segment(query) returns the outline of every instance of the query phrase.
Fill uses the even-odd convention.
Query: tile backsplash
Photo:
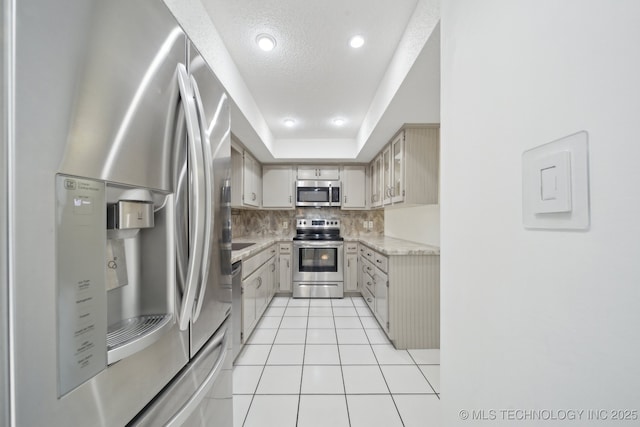
[[[232,229],[233,237],[270,236],[292,237],[295,233],[295,222],[297,218],[338,218],[341,222],[341,236],[346,237],[375,236],[384,234],[384,210],[358,211],[342,210],[338,208],[298,208],[294,210],[254,210],[232,209]],[[373,227],[367,230],[364,226],[363,221],[373,221]],[[284,223],[288,227],[283,227]]]

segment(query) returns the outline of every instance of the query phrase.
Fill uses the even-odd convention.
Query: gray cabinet
[[[399,205],[406,206],[438,203],[439,155],[439,125],[413,125],[403,127],[389,143],[369,165],[370,177],[370,198],[372,207]]]
[[[276,271],[276,246],[274,245],[243,261],[242,298],[241,306],[242,308],[242,343],[244,344],[254,329],[275,293]]]
[[[243,204],[252,207],[260,207],[262,199],[262,179],[261,166],[258,162],[246,149],[243,153]]]
[[[277,291],[282,292],[292,292],[292,243],[279,243],[279,270],[278,279],[279,285]]]
[[[261,206],[262,192],[262,176],[260,163],[247,151],[232,145],[231,154],[232,171],[231,172],[231,207],[236,208],[257,208]]]
[[[359,273],[358,264],[358,244],[354,242],[348,242],[344,244],[345,251],[344,264],[344,289],[348,292],[358,292],[358,277]]]
[[[360,255],[362,283],[360,287],[360,292],[379,323],[396,348],[400,349],[415,348],[440,348],[440,300],[439,255],[385,255],[360,242]]]
[[[257,321],[257,296],[259,285],[259,271],[255,272],[242,281],[242,342],[244,343],[249,336]]]
[[[381,269],[379,263],[375,268],[373,277],[375,301],[375,316],[378,320],[382,328],[389,334],[389,321],[388,317],[389,307],[389,300],[388,296],[389,292],[389,281],[387,273]],[[376,253],[375,256],[377,262],[380,259],[387,260],[383,255]]]
[[[302,165],[297,167],[297,180],[340,180],[339,166],[306,165]]]
[[[295,205],[294,190],[294,182],[293,167],[289,165],[285,166],[279,165],[275,166],[269,165],[264,165],[262,179],[262,208],[285,209],[294,209]]]
[[[343,210],[354,209],[366,209],[366,166],[344,166],[342,172],[342,200],[341,207]]]
[[[371,163],[369,166],[369,175],[370,183],[369,198],[371,207],[382,207],[382,156],[380,153]]]

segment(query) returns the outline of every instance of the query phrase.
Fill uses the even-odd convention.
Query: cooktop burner
[[[340,220],[334,219],[298,219],[296,222],[296,230],[297,234],[292,240],[327,240],[340,241],[344,240],[340,235]]]

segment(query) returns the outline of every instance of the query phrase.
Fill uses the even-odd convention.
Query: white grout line
[[[358,312],[357,317],[365,333],[368,344],[353,344],[367,346],[368,345],[373,354],[376,361],[376,365],[347,365],[350,366],[377,366],[387,387],[388,393],[353,393],[348,395],[358,395],[362,396],[371,395],[389,395],[392,401],[403,426],[404,426],[404,421],[401,413],[390,390],[387,380],[381,367],[380,362],[373,348],[373,344],[366,333],[366,329],[362,321],[362,317],[371,317],[369,316],[362,316]],[[294,307],[297,308],[307,308],[307,321],[305,329],[305,339],[303,345],[302,365],[295,364],[289,365],[277,365],[280,366],[301,366],[301,372],[300,385],[298,397],[298,403],[296,415],[296,426],[299,420],[305,362],[306,352],[308,345],[317,345],[307,343],[307,333],[309,329],[309,314],[311,305],[303,307]],[[345,401],[349,423],[351,426],[350,414],[343,369],[342,356],[340,350],[340,343],[337,338],[338,334],[337,332],[338,328],[335,321],[336,317],[334,312],[333,299],[330,306],[334,328],[321,328],[329,330],[333,329],[336,339],[336,346],[338,353],[338,359],[342,378],[343,394]],[[238,365],[241,366],[262,366],[262,370],[260,376],[244,418],[241,426],[245,424],[258,388],[266,367],[274,345],[276,345],[275,340],[281,329],[284,313],[283,313],[277,328],[264,328],[267,329],[277,329],[276,336],[270,346],[269,352],[263,365]],[[419,368],[417,361],[410,352],[407,352],[413,362],[413,366],[416,366],[431,388],[438,399],[440,400],[440,394],[436,392],[424,373]],[[398,395],[417,395],[414,393],[395,393]],[[384,366],[412,366],[404,364],[386,365]],[[286,311],[292,298],[289,298],[286,305],[284,307]],[[357,307],[353,304],[353,299],[349,297],[353,308]],[[342,329],[359,329],[357,328],[339,328]],[[316,344],[319,345],[334,345],[332,344]],[[365,308],[370,312],[369,307]],[[336,366],[334,365],[323,365],[326,366]],[[341,308],[347,306],[337,306]],[[317,395],[327,395],[321,393]],[[303,328],[294,328],[298,330]],[[260,344],[264,346],[269,344]],[[432,393],[425,393],[430,395]]]

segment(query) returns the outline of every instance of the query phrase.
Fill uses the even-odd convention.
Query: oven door
[[[343,282],[343,242],[337,241],[294,241],[293,277],[293,282]]]

